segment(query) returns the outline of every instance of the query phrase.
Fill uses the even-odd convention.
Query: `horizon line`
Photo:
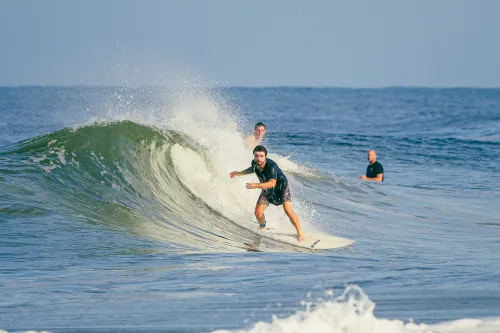
[[[150,85],[145,84],[141,85],[91,85],[79,84],[69,85],[47,84],[41,84],[37,85],[33,84],[19,85],[0,85],[0,89],[7,88],[175,88],[186,87],[210,89],[290,89],[325,89],[368,90],[401,89],[434,89],[438,90],[465,89],[470,89],[493,90],[500,89],[500,86],[464,86],[460,85],[454,86],[438,86],[408,85],[369,86],[349,86],[303,85],[264,85],[260,86],[248,85],[216,85],[212,86],[206,85],[158,85],[160,84]]]

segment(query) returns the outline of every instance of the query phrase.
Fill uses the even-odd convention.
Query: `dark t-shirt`
[[[370,178],[374,178],[379,174],[384,173],[384,170],[382,164],[381,164],[377,161],[372,164],[368,165],[366,173],[366,177]],[[384,176],[383,175],[382,181],[384,180]]]
[[[254,171],[258,178],[261,183],[269,181],[271,179],[276,179],[276,184],[274,188],[266,189],[262,190],[271,201],[277,202],[282,201],[283,194],[285,190],[288,186],[288,181],[286,177],[282,171],[274,161],[268,158],[267,157],[266,162],[263,170],[261,172],[253,159],[251,165]]]

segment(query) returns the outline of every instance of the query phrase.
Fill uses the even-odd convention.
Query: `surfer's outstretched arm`
[[[250,174],[254,172],[254,168],[252,166],[242,171],[234,171],[230,173],[230,178],[234,178],[234,177],[243,175]]]

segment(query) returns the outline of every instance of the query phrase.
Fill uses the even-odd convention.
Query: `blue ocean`
[[[104,332],[399,333],[500,333],[500,138],[500,89],[383,88],[379,89],[322,88],[78,87],[0,87],[0,332]],[[258,121],[264,122],[268,128],[262,144],[289,179],[294,207],[306,234],[319,232],[356,241],[349,247],[319,251],[279,242],[262,242],[253,213],[259,190],[247,190],[244,183],[256,181],[255,174],[231,179],[229,172],[249,168],[253,156],[245,141]],[[374,148],[385,175],[384,183],[361,181],[368,165],[367,151]],[[270,206],[265,212],[269,227],[291,227],[281,207]]]

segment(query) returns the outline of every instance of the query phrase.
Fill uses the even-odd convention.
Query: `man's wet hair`
[[[254,155],[256,151],[257,152],[264,152],[266,157],[267,157],[267,150],[264,146],[260,145],[258,145],[254,148],[253,153]]]
[[[259,122],[255,124],[255,129],[256,129],[261,126],[265,128],[266,128],[265,124],[263,122]]]

